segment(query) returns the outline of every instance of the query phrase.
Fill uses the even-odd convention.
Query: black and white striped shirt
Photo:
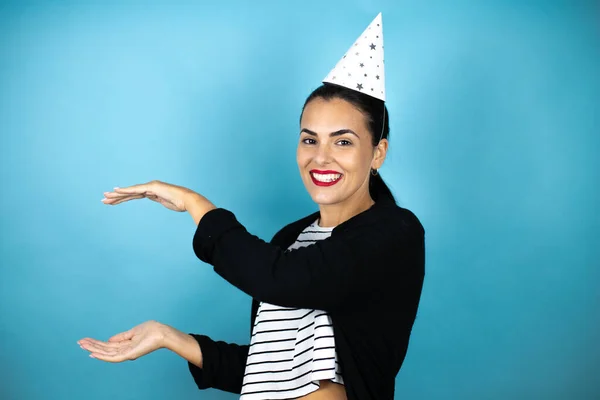
[[[331,319],[325,311],[282,307],[266,303],[260,303],[253,329],[240,400],[289,399],[304,396],[318,389],[320,380],[330,380],[343,385],[343,378],[340,374]],[[317,241],[329,237],[333,228],[321,228],[316,221],[305,229],[288,249],[292,250],[313,244]]]

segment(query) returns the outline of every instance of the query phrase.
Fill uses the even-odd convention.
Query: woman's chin
[[[312,198],[315,203],[321,206],[327,205],[331,205],[339,203],[341,199],[339,195],[336,195],[332,193],[311,193]]]

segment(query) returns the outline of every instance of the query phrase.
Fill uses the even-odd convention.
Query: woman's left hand
[[[90,357],[109,362],[120,362],[134,360],[161,348],[165,347],[165,337],[168,327],[156,321],[151,320],[143,323],[125,332],[120,333],[110,338],[106,343],[92,338],[83,338],[77,342],[81,348],[90,352]]]
[[[146,198],[159,203],[171,210],[182,212],[188,211],[186,208],[186,198],[196,193],[187,188],[155,180],[144,184],[140,184],[123,188],[114,188],[114,192],[104,192],[105,198],[102,200],[104,204],[115,205],[132,200]]]

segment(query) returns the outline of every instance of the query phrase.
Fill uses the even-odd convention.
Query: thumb
[[[128,330],[130,331],[123,332],[115,335],[110,338],[109,338],[108,342],[119,342],[127,340],[129,340],[133,337],[133,333],[132,330]]]

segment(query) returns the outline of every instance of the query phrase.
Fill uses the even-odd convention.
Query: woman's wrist
[[[198,342],[190,335],[182,332],[170,326],[163,324],[162,328],[163,334],[162,347],[167,349],[175,353],[200,368],[202,368],[202,353]]]
[[[197,225],[205,214],[210,211],[217,208],[216,206],[203,196],[197,193],[190,190],[191,191],[187,192],[184,198],[184,205],[186,209],[193,219],[195,224]]]

